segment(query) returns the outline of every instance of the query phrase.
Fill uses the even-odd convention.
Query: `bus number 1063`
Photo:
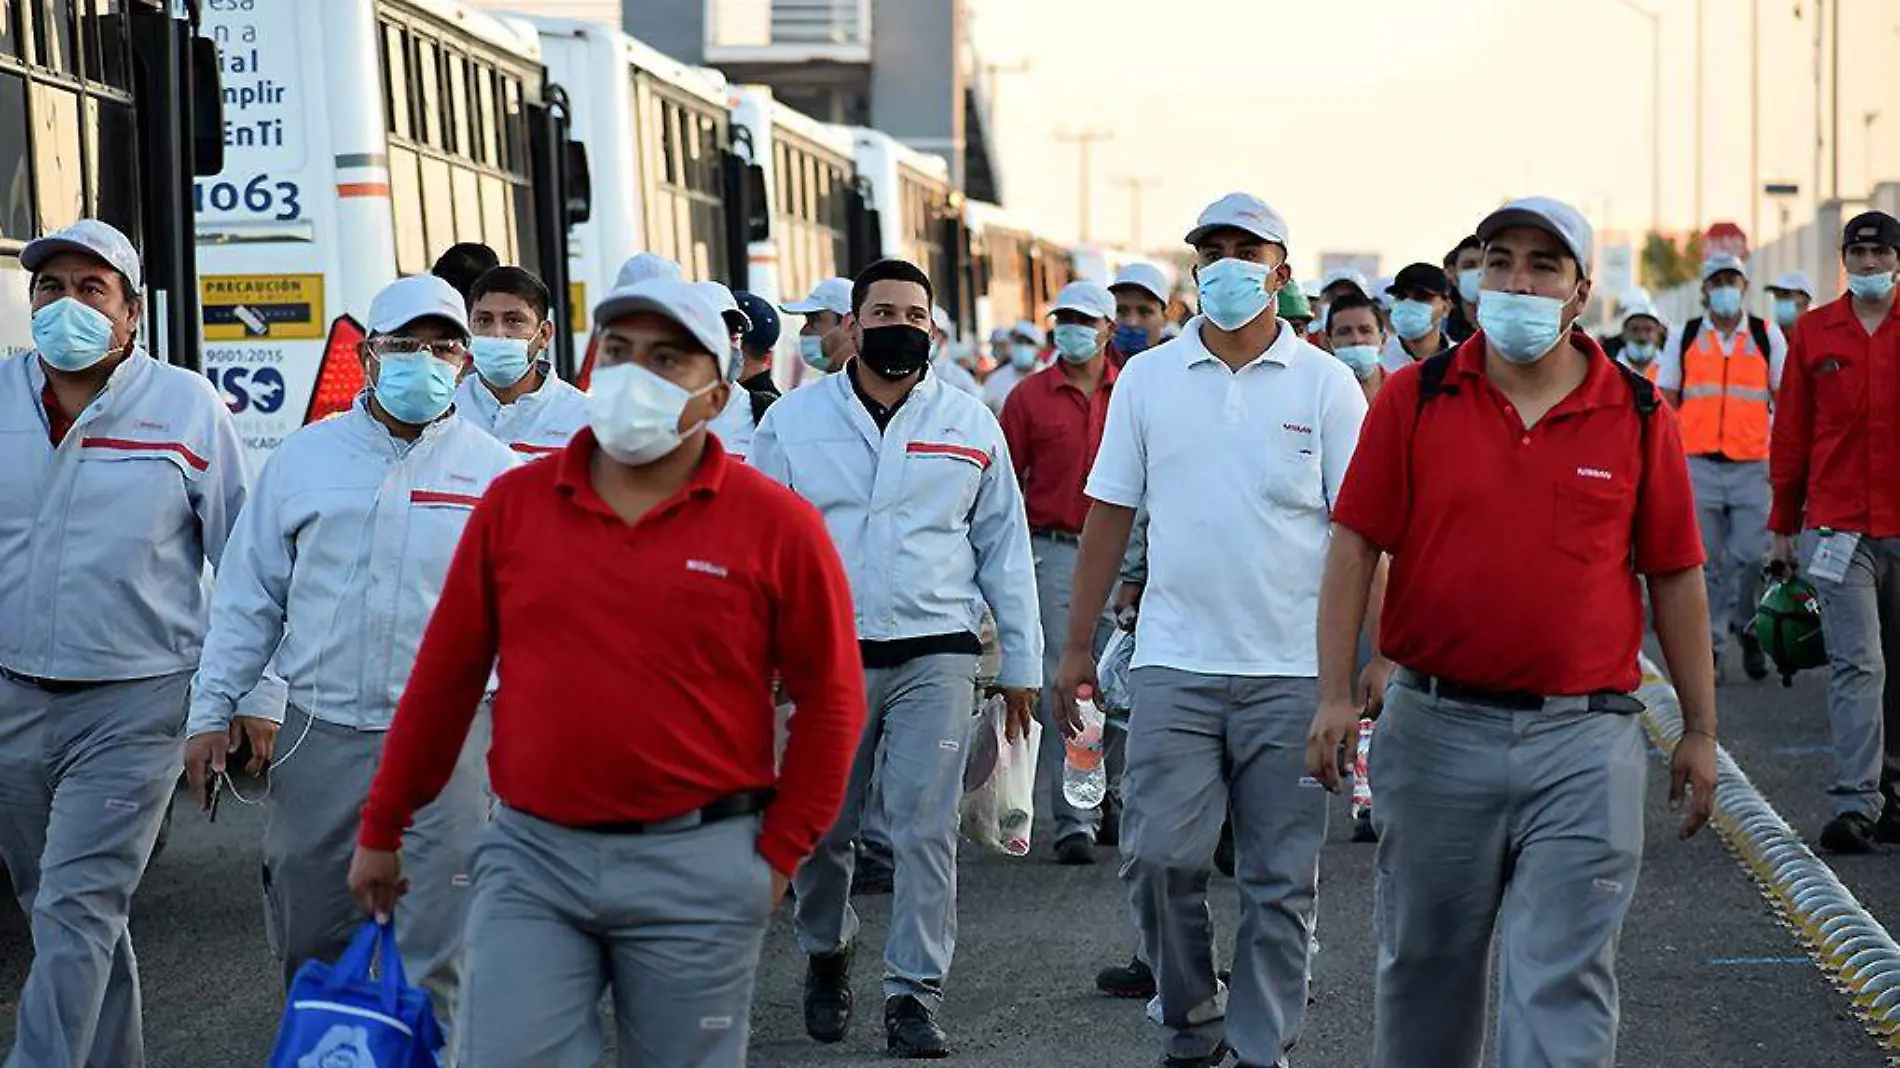
[[[241,210],[252,215],[270,215],[277,221],[292,221],[301,216],[300,190],[297,184],[287,181],[273,181],[268,174],[259,174],[243,182],[223,181],[194,183],[195,212],[233,213]]]

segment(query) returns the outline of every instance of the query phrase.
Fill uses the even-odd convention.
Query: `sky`
[[[997,76],[998,137],[1008,206],[1068,237],[1079,231],[1079,150],[1054,138],[1057,131],[1108,130],[1114,139],[1093,146],[1092,240],[1121,247],[1131,243],[1129,177],[1159,180],[1144,196],[1142,245],[1168,249],[1206,203],[1235,188],[1261,195],[1287,218],[1296,273],[1312,272],[1321,250],[1380,252],[1387,273],[1415,259],[1434,261],[1501,199],[1534,192],[1569,199],[1602,230],[1643,230],[1651,220],[1651,22],[1615,0],[967,0],[972,38],[988,63],[1030,62],[1029,72]],[[1842,4],[1840,186],[1844,198],[1865,195],[1871,146],[1873,174],[1900,178],[1900,1],[1830,0]],[[1749,0],[1704,0],[1703,222],[1726,218],[1751,226]],[[1757,0],[1760,16],[1760,168],[1762,180],[1792,180],[1804,187],[1791,224],[1812,218],[1815,0]],[[1660,15],[1662,56],[1662,226],[1679,231],[1695,224],[1695,0],[1630,0]],[[1779,209],[1763,198],[1759,238],[1779,232]],[[1880,111],[1869,137],[1861,116]]]

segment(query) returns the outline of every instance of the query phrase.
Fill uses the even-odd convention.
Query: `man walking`
[[[1149,514],[1149,567],[1134,658],[1135,711],[1131,718],[1121,843],[1124,876],[1159,988],[1167,1066],[1219,1065],[1231,1046],[1245,1065],[1281,1065],[1299,1035],[1304,1017],[1319,852],[1327,825],[1324,793],[1301,785],[1304,737],[1315,695],[1314,608],[1330,516],[1367,404],[1348,367],[1300,338],[1269,310],[1290,277],[1286,224],[1257,197],[1236,192],[1208,206],[1191,232],[1202,313],[1178,337],[1129,362],[1115,387],[1100,452],[1086,490],[1093,501],[1082,536],[1059,689],[1069,716],[1080,686],[1094,684],[1092,641],[1139,506]],[[1231,993],[1216,979],[1206,894],[1213,857],[1230,807],[1237,844],[1235,876],[1242,900]]]
[[[479,856],[468,932],[467,1059],[480,1066],[593,1065],[600,1054],[599,998],[612,988],[621,1065],[720,1068],[743,1064],[757,958],[772,906],[836,813],[864,707],[844,572],[816,513],[792,495],[729,457],[706,426],[732,389],[727,328],[715,306],[689,284],[659,279],[612,292],[595,311],[600,360],[585,428],[561,454],[498,480],[471,517],[396,716],[363,816],[349,887],[366,910],[387,915],[402,894],[404,832],[451,780],[494,664],[500,663],[491,767],[501,806]],[[775,757],[774,677],[798,703],[781,763]]]
[[[1900,424],[1900,306],[1895,299],[1895,280],[1900,268],[1900,220],[1874,210],[1855,217],[1844,229],[1841,254],[1849,291],[1840,298],[1803,315],[1796,327],[1785,385],[1773,428],[1772,454],[1774,559],[1795,564],[1795,534],[1813,531],[1817,548],[1805,569],[1819,591],[1830,666],[1828,702],[1835,766],[1830,798],[1834,816],[1819,834],[1822,848],[1839,853],[1868,853],[1875,843],[1900,840],[1900,671]]]
[[[895,893],[885,953],[885,1025],[889,1052],[906,1059],[946,1057],[948,1041],[935,1020],[954,952],[956,931],[956,826],[985,604],[994,615],[1002,656],[999,678],[1013,730],[1027,729],[1041,677],[1041,641],[1028,524],[1002,431],[981,402],[928,376],[933,285],[920,268],[886,259],[870,266],[853,283],[847,328],[860,355],[821,385],[789,394],[769,411],[754,442],[751,463],[818,507],[851,577],[869,709],[842,814],[797,875],[796,931],[800,947],[810,958],[804,1001],[806,1031],[821,1043],[841,1041],[852,1019],[850,969],[859,922],[850,902],[854,847],[867,798],[880,799],[895,855]],[[881,748],[882,782],[870,791]]]
[[[554,373],[549,354],[554,336],[551,296],[545,284],[533,273],[517,266],[498,266],[476,278],[469,291],[470,354],[474,372],[465,374],[453,398],[456,411],[526,460],[558,452],[585,422],[585,395]]]
[[[1715,781],[1715,706],[1696,518],[1674,417],[1648,383],[1616,366],[1575,323],[1591,296],[1592,230],[1575,209],[1547,198],[1524,198],[1489,215],[1476,231],[1485,244],[1478,334],[1457,349],[1396,373],[1381,390],[1339,499],[1320,601],[1321,698],[1307,747],[1311,773],[1335,790],[1362,713],[1352,682],[1358,640],[1381,551],[1391,558],[1377,648],[1397,666],[1372,743],[1378,955],[1372,1068],[1477,1068],[1482,1059],[1493,935],[1501,962],[1497,1063],[1514,1068],[1610,1068],[1616,1059],[1615,945],[1640,872],[1647,768],[1637,689],[1642,628],[1639,576],[1646,578],[1664,656],[1681,699],[1685,731],[1673,754],[1673,800],[1694,790],[1680,833],[1691,835],[1709,818]]]

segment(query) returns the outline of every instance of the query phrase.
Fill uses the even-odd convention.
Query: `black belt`
[[[564,824],[535,817],[574,830],[607,835],[645,835],[682,832],[725,820],[747,816],[763,812],[775,798],[775,790],[767,788],[732,795],[716,800],[699,809],[661,820],[608,822],[578,825]]]
[[[1416,691],[1463,703],[1512,711],[1541,711],[1552,698],[1524,691],[1494,691],[1466,685],[1420,673],[1400,666],[1393,677],[1399,684]],[[1587,711],[1620,714],[1636,714],[1642,712],[1643,704],[1635,696],[1615,691],[1601,691],[1587,695]]]
[[[118,680],[65,680],[46,678],[28,675],[0,666],[0,676],[14,683],[35,688],[47,693],[57,695],[76,694],[109,685]]]
[[[1080,536],[1069,532],[1047,529],[1032,530],[1032,537],[1038,537],[1072,545],[1079,545]]]
[[[1733,458],[1722,452],[1695,454],[1697,458],[1724,465],[1730,465],[1761,462]]]

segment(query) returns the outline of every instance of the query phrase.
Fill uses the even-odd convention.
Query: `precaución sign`
[[[323,339],[326,321],[323,304],[324,280],[321,274],[298,274],[290,275],[214,275],[201,277],[201,300],[205,341],[316,340]]]

